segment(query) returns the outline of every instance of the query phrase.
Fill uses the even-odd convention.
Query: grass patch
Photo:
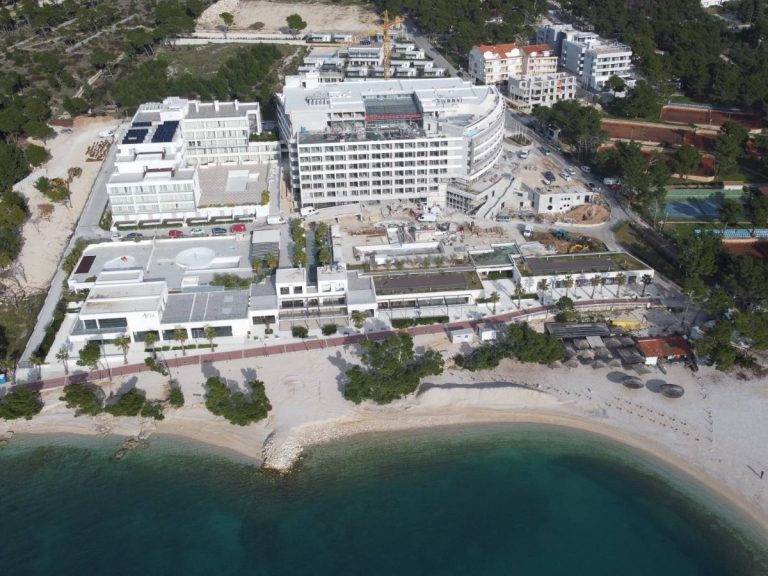
[[[222,63],[232,56],[239,50],[251,44],[230,43],[232,44],[207,44],[199,46],[188,46],[158,49],[157,56],[162,56],[169,64],[169,75],[174,78],[187,73],[193,76],[202,78],[214,76],[221,67]],[[276,44],[276,47],[284,57],[295,53],[300,47],[290,45]]]
[[[676,262],[670,262],[666,256],[645,239],[643,232],[636,229],[633,225],[628,222],[624,222],[614,229],[615,240],[629,253],[635,256],[668,278],[676,282],[680,283],[682,278]]]
[[[17,303],[6,301],[0,304],[0,324],[8,344],[8,355],[16,357],[21,355],[32,332],[45,299],[45,293],[24,295]]]

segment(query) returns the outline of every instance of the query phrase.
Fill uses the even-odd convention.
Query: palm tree
[[[204,337],[208,340],[211,351],[214,351],[214,346],[213,341],[217,334],[215,328],[209,326],[205,326],[203,332]]]
[[[498,292],[494,290],[488,298],[488,302],[492,303],[493,305],[493,313],[495,316],[496,312],[496,308],[497,304],[500,300],[500,296]]]
[[[357,329],[361,329],[364,326],[366,318],[364,313],[360,310],[356,310],[351,313],[351,319],[354,325]]]
[[[653,277],[649,274],[644,274],[641,278],[641,282],[643,286],[641,297],[645,296],[647,286],[651,284],[653,280]]]
[[[131,343],[130,338],[125,335],[122,335],[115,338],[113,342],[116,347],[120,349],[123,355],[124,359],[124,364],[127,364],[127,354],[130,348]]]
[[[45,362],[45,358],[34,352],[30,357],[29,361],[32,365],[36,367],[38,371],[38,378],[42,379],[41,369],[40,368]]]
[[[616,296],[619,297],[619,293],[622,286],[626,285],[626,276],[622,273],[618,273],[615,278],[615,282],[617,286]]]
[[[154,332],[148,332],[144,339],[144,343],[146,348],[151,348],[153,356],[156,360],[157,354],[156,350],[155,345],[159,339],[157,334]]]
[[[598,285],[601,285],[603,281],[602,277],[599,275],[594,275],[590,280],[590,281],[592,288],[591,299],[594,299],[595,291]]]
[[[68,376],[68,363],[69,355],[67,347],[64,345],[62,345],[56,354],[56,359],[62,363],[64,369],[65,375],[65,385],[67,384],[66,379]]]
[[[267,266],[271,269],[273,269],[277,267],[278,260],[277,255],[273,253],[269,253],[266,257],[266,262]]]
[[[545,291],[549,290],[550,286],[549,282],[545,279],[541,279],[537,284],[537,290],[542,293],[541,294],[541,298],[543,301],[543,296]]]
[[[568,297],[568,293],[569,289],[573,287],[574,283],[572,276],[568,275],[561,282],[562,285],[565,289],[565,296]]]
[[[514,295],[517,299],[518,308],[521,308],[521,299],[524,294],[525,294],[525,290],[522,286],[521,282],[517,281],[519,282],[515,282]]]
[[[176,328],[173,333],[173,339],[178,342],[179,342],[182,350],[182,355],[185,356],[186,352],[185,344],[188,338],[188,334],[186,329],[182,328]]]

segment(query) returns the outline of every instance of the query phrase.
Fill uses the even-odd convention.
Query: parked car
[[[565,172],[573,176],[576,174],[576,169],[570,166],[569,166],[565,168]]]
[[[233,233],[242,233],[246,232],[247,229],[245,224],[243,223],[235,223],[230,226],[229,230]]]
[[[546,181],[550,184],[554,183],[556,180],[554,173],[550,171],[546,171],[545,173],[544,171],[544,177]]]
[[[528,150],[522,150],[517,153],[517,154],[520,159],[524,159],[528,158],[529,154]]]
[[[145,236],[141,233],[136,232],[132,232],[125,235],[125,239],[132,240],[138,240],[143,238]]]
[[[220,236],[227,235],[228,233],[227,229],[222,227],[216,227],[212,228],[211,233],[214,236]]]
[[[539,148],[541,152],[544,156],[548,156],[552,153],[551,152],[548,147],[544,146],[543,146]]]
[[[591,168],[590,167],[586,165],[582,165],[580,168],[582,172],[586,173],[590,173],[591,172]]]
[[[501,222],[503,223],[507,222],[511,222],[511,216],[508,215],[498,214],[495,219],[497,222]]]
[[[586,185],[588,189],[592,192],[596,192],[598,191],[598,187],[592,182],[587,182]]]
[[[111,235],[111,240],[113,241],[117,241],[121,239],[121,236],[119,232],[113,232]]]
[[[206,233],[204,229],[199,227],[197,228],[192,228],[190,231],[190,236],[204,236]]]
[[[279,216],[269,216],[267,219],[267,224],[270,225],[278,225],[283,224],[285,223],[285,219],[281,216],[277,215]]]
[[[533,229],[531,225],[526,225],[524,228],[523,232],[523,236],[526,238],[530,238],[531,237],[533,233]]]
[[[184,235],[183,231],[178,229],[173,229],[168,232],[168,236],[171,238],[182,238]]]
[[[572,180],[572,176],[568,173],[564,171],[560,173],[559,174],[559,175],[562,179],[566,181],[570,181]]]

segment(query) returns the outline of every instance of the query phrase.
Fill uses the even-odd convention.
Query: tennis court
[[[719,188],[669,189],[667,193],[667,204],[666,211],[668,219],[672,221],[712,221],[719,219],[719,211],[725,199],[729,198],[737,200],[741,203],[743,199],[743,192],[738,189],[731,190]]]

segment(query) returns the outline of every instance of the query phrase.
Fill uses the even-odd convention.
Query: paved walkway
[[[276,355],[358,344],[364,341],[377,341],[382,340],[394,334],[395,330],[383,331],[313,340],[307,340],[261,347],[253,347],[232,351],[195,354],[196,350],[190,350],[191,355],[168,359],[164,362],[170,369],[191,365]],[[413,336],[417,336],[442,333],[448,334],[450,330],[465,328],[473,328],[479,323],[495,322],[528,321],[531,317],[556,311],[558,307],[551,305],[513,311],[473,320],[413,327],[406,330]],[[66,382],[92,382],[118,376],[123,376],[150,371],[145,364],[132,364],[116,367],[109,370],[98,370],[90,372],[78,372],[67,377],[63,376],[27,383],[36,389],[52,389],[63,387]],[[634,297],[583,301],[575,303],[576,308],[602,307],[620,304],[631,304],[635,305],[648,304],[655,306],[661,305],[661,301],[656,298],[634,298]]]

